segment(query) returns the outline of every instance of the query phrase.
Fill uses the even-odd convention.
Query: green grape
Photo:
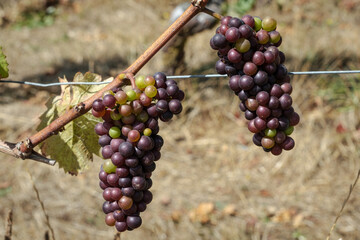
[[[135,91],[131,89],[132,90],[129,90],[126,92],[127,96],[127,100],[131,101],[136,100],[136,97],[137,95]]]
[[[152,134],[152,130],[149,128],[145,128],[143,132],[144,135],[146,136],[150,136]]]
[[[116,172],[116,168],[117,168],[112,162],[110,159],[108,161],[107,159],[103,165],[103,169],[106,173],[111,174],[109,173],[114,173]]]
[[[271,137],[271,138],[275,137],[277,132],[276,129],[269,129],[269,128],[265,130],[265,134],[267,137]]]
[[[146,89],[144,88],[148,85],[145,83],[145,76],[141,75],[139,76],[137,76],[135,80],[135,83],[137,87],[141,90]]]
[[[283,132],[287,135],[291,135],[292,134],[294,130],[294,126],[290,126]]]
[[[270,17],[267,17],[262,20],[262,28],[267,31],[270,32],[270,31],[274,31],[276,29],[277,25],[277,21],[274,19]]]
[[[144,92],[146,95],[147,96],[150,98],[152,98],[156,96],[157,92],[157,90],[155,86],[151,85],[150,85],[146,87],[144,91]]]
[[[119,138],[121,136],[121,132],[120,128],[119,128],[115,126],[113,128],[112,126],[109,130],[109,136],[114,139],[115,138]]]
[[[116,92],[115,97],[117,101],[117,103],[121,105],[126,103],[127,101],[127,95],[124,91],[120,90],[121,91]]]
[[[111,119],[117,121],[115,120],[120,120],[122,116],[120,113],[113,111],[111,111],[110,114]]]
[[[241,53],[245,53],[245,52],[249,51],[249,50],[251,46],[250,41],[244,38],[241,38],[237,40],[235,46],[236,50],[237,50]]]
[[[261,18],[257,17],[254,17],[255,23],[255,31],[259,31],[262,27],[262,22]]]
[[[154,86],[155,84],[155,78],[154,77],[149,75],[149,77],[148,75],[145,79],[145,82],[146,86]]]

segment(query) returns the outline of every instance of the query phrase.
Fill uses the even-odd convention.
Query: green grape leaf
[[[54,159],[59,163],[59,167],[64,169],[64,171],[72,174],[76,174],[87,169],[89,164],[93,159],[93,154],[99,155],[100,146],[98,144],[98,137],[94,131],[94,126],[100,121],[89,113],[86,113],[66,125],[62,131],[46,140],[39,145],[43,154],[49,156]],[[61,94],[51,99],[46,103],[47,109],[40,117],[41,121],[37,129],[38,131],[45,127],[69,109],[73,108],[79,103],[85,100],[103,87],[100,85],[62,85]],[[99,75],[91,73],[84,73],[86,74],[77,73],[72,81],[77,82],[100,82],[101,78]],[[59,78],[59,82],[67,82],[66,78],[63,79]]]
[[[2,48],[0,45],[0,79],[3,78],[7,78],[9,76],[8,63],[6,59],[6,57],[2,50]]]

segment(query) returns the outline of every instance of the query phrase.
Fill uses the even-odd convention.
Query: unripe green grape
[[[145,79],[145,82],[146,86],[154,86],[156,81],[155,82],[155,78],[154,77],[149,75],[149,77],[148,75]]]
[[[157,90],[155,86],[151,85],[150,85],[146,87],[144,91],[144,92],[146,95],[147,96],[150,98],[152,98],[156,96],[157,92]]]
[[[119,128],[115,126],[113,128],[112,126],[109,130],[109,136],[114,139],[115,138],[119,138],[121,136],[121,132],[120,128]]]
[[[290,126],[283,132],[287,135],[291,135],[293,133],[294,129],[294,127],[292,126]]]
[[[127,94],[123,91],[121,90],[119,91],[114,95],[116,99],[118,104],[125,104],[127,100]]]
[[[152,134],[152,130],[149,128],[145,128],[143,132],[144,135],[146,136],[150,136]]]
[[[137,95],[135,91],[131,89],[132,90],[129,90],[126,92],[127,96],[127,100],[131,101],[135,100]]]
[[[262,20],[262,28],[267,31],[270,32],[270,31],[274,31],[276,29],[277,25],[277,21],[274,19],[270,17],[267,17]]]
[[[241,38],[237,40],[235,45],[236,51],[237,49],[240,53],[244,53],[248,51],[249,51],[250,47],[251,49],[251,45],[250,41],[244,38]]]
[[[117,121],[115,120],[120,120],[122,116],[120,113],[113,111],[109,113],[111,114],[110,115],[111,119]]]
[[[255,29],[254,27],[255,31],[259,31],[262,27],[262,22],[261,18],[258,17],[254,17],[255,25]]]
[[[116,172],[116,168],[117,168],[112,162],[110,159],[108,160],[106,160],[103,165],[103,169],[106,173],[111,174],[109,173],[114,173]]]
[[[135,83],[137,87],[141,90],[145,89],[146,85],[147,86],[145,82],[145,76],[141,75],[139,77],[138,75],[135,79]]]
[[[277,132],[276,129],[269,129],[269,128],[265,130],[265,134],[266,136],[271,138],[275,137]]]

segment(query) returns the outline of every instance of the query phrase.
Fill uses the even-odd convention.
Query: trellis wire
[[[47,87],[65,85],[96,85],[107,84],[111,82],[112,81],[94,82],[67,82],[47,83],[43,84],[43,83],[30,82],[26,81],[1,80],[0,80],[0,83],[12,83],[28,85],[40,87]],[[341,70],[337,71],[310,71],[294,72],[290,72],[287,74],[292,75],[317,75],[332,74],[330,75],[339,74],[360,74],[360,70]],[[216,78],[227,77],[227,75],[225,74],[208,74],[204,75],[181,75],[167,76],[167,79],[179,79],[200,78]]]

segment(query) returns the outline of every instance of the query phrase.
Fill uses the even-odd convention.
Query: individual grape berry
[[[249,51],[251,46],[250,41],[244,38],[241,38],[237,40],[235,45],[236,51],[237,49],[240,53],[244,53],[248,51]]]
[[[109,108],[113,108],[115,106],[116,102],[116,98],[112,95],[110,94],[108,94],[104,96],[102,101],[103,105]]]
[[[270,17],[267,17],[262,20],[262,28],[266,31],[274,31],[276,29],[277,25],[277,21],[274,19]]]
[[[98,99],[94,101],[92,105],[92,107],[95,111],[100,112],[104,111],[105,110],[105,106],[102,101],[101,99]]]
[[[141,226],[142,222],[142,220],[140,216],[128,216],[126,219],[126,223],[129,228],[134,229],[135,229]]]

